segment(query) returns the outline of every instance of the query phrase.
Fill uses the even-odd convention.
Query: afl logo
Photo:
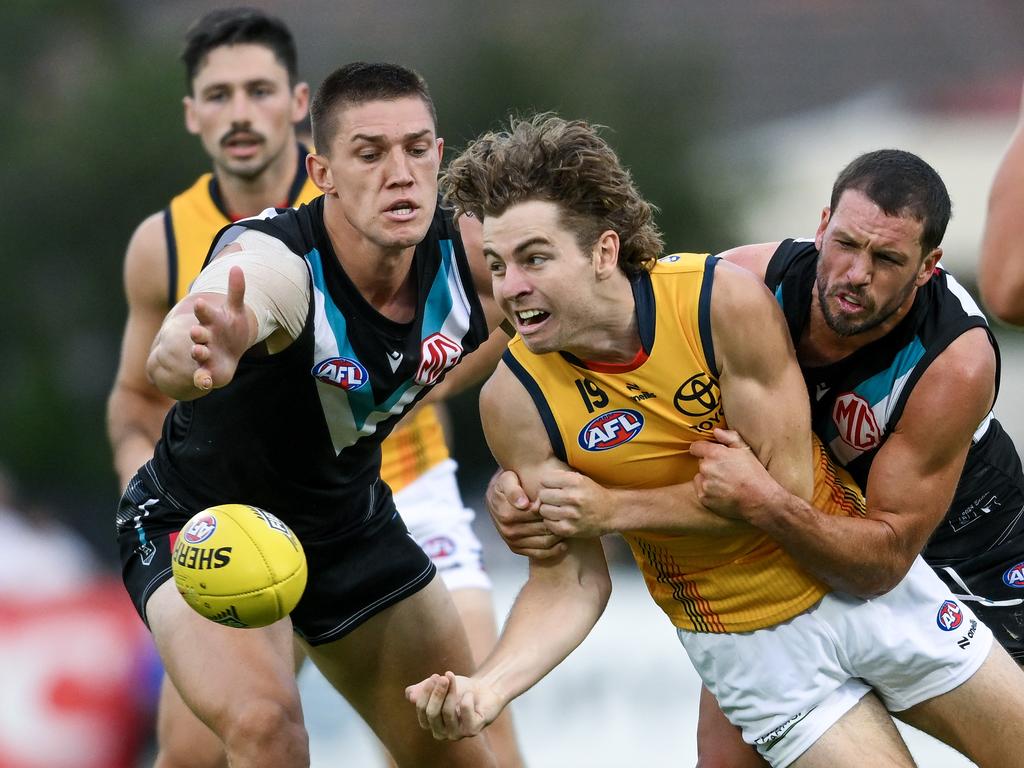
[[[324,383],[349,391],[358,390],[366,384],[369,377],[366,369],[357,361],[348,358],[334,357],[317,363],[312,370],[312,375]]]
[[[183,537],[186,543],[191,544],[198,544],[203,542],[210,538],[216,530],[217,524],[216,518],[212,515],[208,514],[196,519],[190,527],[184,532]]]
[[[881,433],[870,404],[858,394],[849,391],[837,398],[833,407],[833,419],[841,439],[850,446],[860,451],[866,451],[878,446],[881,442]]]
[[[642,414],[633,410],[625,409],[604,413],[590,421],[579,433],[578,442],[582,449],[592,452],[608,450],[630,441],[642,430],[644,422]]]
[[[704,372],[700,372],[688,378],[677,390],[674,397],[674,407],[686,416],[699,417],[709,414],[718,407],[720,400],[720,391],[717,383]]]
[[[963,614],[961,609],[957,603],[951,600],[946,600],[939,609],[937,616],[937,624],[940,629],[944,631],[951,631],[959,627],[963,620]]]
[[[453,555],[456,548],[454,541],[450,538],[442,535],[433,537],[425,541],[421,546],[424,551],[431,560],[435,560]]]
[[[444,373],[458,362],[463,353],[463,348],[459,343],[440,333],[433,333],[421,342],[421,362],[415,378],[416,382],[423,386],[430,386],[436,383]]]
[[[1003,574],[1003,580],[1006,585],[1013,588],[1024,588],[1024,561],[1013,566]]]

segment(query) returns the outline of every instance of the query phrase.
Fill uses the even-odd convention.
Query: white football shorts
[[[463,504],[456,478],[457,463],[448,459],[432,467],[410,484],[393,495],[396,507],[414,539],[432,560],[450,591],[470,588],[491,589],[492,583],[483,566],[481,554],[482,546],[472,528],[474,512]]]
[[[728,634],[696,633],[677,629],[678,636],[702,680],[717,699],[728,719],[742,730],[744,738],[775,768],[788,767],[872,688],[888,709],[895,713],[954,689],[972,676],[988,655],[994,639],[991,632],[964,603],[958,601],[919,556],[906,576],[891,592],[866,601],[840,593],[829,593],[816,606],[780,625],[747,633]]]

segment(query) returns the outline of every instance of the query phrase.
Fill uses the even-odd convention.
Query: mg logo
[[[833,419],[841,439],[852,447],[860,451],[866,451],[881,444],[881,433],[870,405],[865,399],[856,393],[851,392],[844,394],[837,398],[833,407]]]
[[[440,333],[433,333],[421,342],[421,362],[414,381],[423,386],[430,386],[436,383],[444,373],[459,361],[463,353],[462,345]]]

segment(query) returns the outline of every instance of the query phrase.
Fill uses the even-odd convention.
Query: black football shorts
[[[336,536],[303,537],[303,531],[292,528],[301,541],[307,561],[308,577],[304,594],[291,615],[294,630],[313,646],[337,640],[377,613],[422,589],[433,579],[437,569],[411,537],[395,507],[389,487],[378,479],[371,490],[370,512],[360,525]],[[145,605],[155,589],[171,577],[171,554],[179,529],[199,509],[186,509],[174,501],[173,491],[163,487],[147,463],[131,481],[119,504],[115,523],[124,583],[141,618],[146,621]],[[268,510],[290,525],[287,510]]]

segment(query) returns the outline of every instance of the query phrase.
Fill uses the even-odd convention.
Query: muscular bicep
[[[989,411],[994,397],[995,355],[985,329],[970,330],[951,344],[927,369],[913,390],[898,424],[873,460],[867,483],[866,494],[869,517],[887,522],[908,558],[916,555],[945,515],[954,495],[974,433]]]
[[[753,274],[727,263],[719,263],[716,269],[711,303],[712,331],[716,359],[719,366],[723,406],[728,424],[741,435],[775,479],[790,492],[805,499],[810,497],[812,485],[812,462],[809,407],[806,390],[782,312],[764,285]]]

